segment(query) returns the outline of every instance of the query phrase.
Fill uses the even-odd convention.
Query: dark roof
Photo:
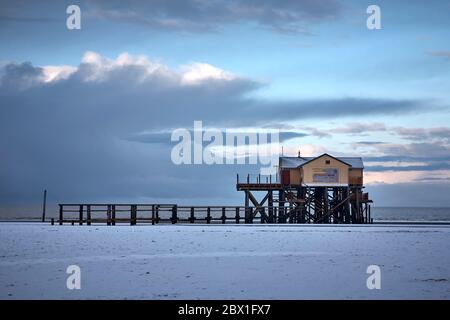
[[[361,157],[334,157],[325,153],[317,157],[288,157],[280,156],[280,168],[297,168],[302,166],[311,161],[321,157],[327,155],[331,157],[348,165],[352,168],[360,169],[364,169],[363,161]]]

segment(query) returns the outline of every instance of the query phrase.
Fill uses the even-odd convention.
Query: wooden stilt
[[[130,208],[130,225],[136,225],[137,215],[137,211],[136,213],[137,206],[135,205],[131,205]]]
[[[63,225],[63,205],[60,204],[59,207],[59,225]]]
[[[152,221],[152,225],[155,225],[155,205],[152,205],[151,217]]]
[[[211,209],[208,205],[207,210],[207,215],[206,220],[207,224],[210,224],[211,220]]]
[[[226,222],[226,208],[224,207],[222,207],[222,214],[221,218],[222,224],[225,224]]]
[[[80,205],[79,208],[79,225],[83,225],[83,205]]]
[[[87,225],[91,225],[91,205],[87,205],[86,211],[87,213]]]

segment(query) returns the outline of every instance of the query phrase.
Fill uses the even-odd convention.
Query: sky
[[[175,144],[169,137],[177,127],[193,131],[194,121],[202,121],[204,127],[238,131],[279,130],[284,155],[316,156],[325,152],[338,156],[361,156],[364,160],[366,189],[377,206],[450,206],[450,19],[450,1],[404,1],[274,0],[72,1],[0,1],[0,207],[8,209],[40,204],[43,190],[47,188],[50,202],[124,201],[135,202],[165,202],[185,204],[243,204],[243,195],[235,191],[236,174],[258,173],[259,165],[174,164],[170,156]],[[377,4],[381,10],[381,30],[369,30],[366,25],[368,5]],[[81,29],[68,30],[66,8],[74,3],[81,9]]]

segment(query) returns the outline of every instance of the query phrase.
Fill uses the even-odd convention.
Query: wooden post
[[[245,190],[245,205],[246,211],[249,206],[249,191]]]
[[[222,207],[222,215],[221,220],[222,218],[222,224],[225,224],[226,222],[226,208],[224,207]]]
[[[350,214],[352,210],[352,207],[350,199],[349,198],[346,202],[346,207],[344,218],[344,222],[347,223],[345,224],[350,223]],[[344,197],[349,197],[351,193],[349,192],[351,192],[349,188],[350,187],[346,187],[346,189]]]
[[[111,208],[112,218],[112,225],[115,225],[116,223],[116,206],[114,205],[113,204]]]
[[[46,204],[47,194],[47,190],[44,190],[43,200],[42,217],[42,222],[45,222],[46,214]]]
[[[194,223],[195,221],[194,207],[191,207],[190,210],[190,223]]]
[[[274,222],[273,215],[273,192],[274,191],[270,190],[267,192],[269,193],[268,200],[268,207],[269,205],[268,212],[268,223],[272,223]]]
[[[111,205],[107,205],[107,226],[110,226],[111,224]]]
[[[159,224],[159,219],[160,221],[159,214],[159,205],[157,205],[156,208],[156,213],[155,211],[156,219],[156,223]]]
[[[360,209],[360,190],[358,187],[356,190],[356,214],[355,212],[356,217],[352,217],[352,223],[356,223],[359,218],[361,214]]]
[[[152,205],[152,225],[155,225],[155,205]]]
[[[240,208],[238,207],[236,207],[236,214],[235,216],[236,224],[239,224],[240,222]]]
[[[83,205],[80,205],[79,208],[79,225],[83,225]]]
[[[207,224],[210,224],[211,218],[211,208],[209,207],[207,207],[207,216],[206,218]]]
[[[91,225],[91,205],[87,205],[87,225]]]
[[[136,225],[137,213],[137,205],[131,205],[130,208],[130,225]]]
[[[61,204],[59,204],[59,225],[62,225],[63,223],[63,205]]]
[[[278,221],[275,221],[279,223],[284,223],[284,209],[285,197],[284,192],[283,190],[279,190],[278,203]]]
[[[176,223],[178,219],[177,214],[177,205],[174,205],[172,209],[172,215],[171,220],[172,224],[175,224]]]

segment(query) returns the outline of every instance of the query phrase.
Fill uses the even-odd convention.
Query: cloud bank
[[[197,62],[173,68],[145,57],[122,54],[113,60],[92,52],[86,52],[78,66],[34,66],[29,63],[9,63],[2,67],[0,83],[0,145],[2,152],[0,170],[0,200],[4,203],[25,203],[39,200],[43,188],[49,189],[54,201],[137,201],[185,201],[198,203],[215,199],[227,199],[231,202],[242,197],[234,189],[235,173],[257,172],[257,168],[249,166],[177,166],[170,162],[170,143],[166,143],[164,133],[180,127],[191,128],[194,120],[201,120],[208,126],[220,128],[247,128],[270,127],[280,123],[304,119],[335,119],[341,117],[426,112],[432,103],[428,101],[352,98],[323,100],[267,101],[250,97],[252,93],[267,85],[253,79],[204,63]],[[330,134],[323,134],[311,127],[304,130],[285,130],[282,139],[301,139],[307,135],[325,138]]]

